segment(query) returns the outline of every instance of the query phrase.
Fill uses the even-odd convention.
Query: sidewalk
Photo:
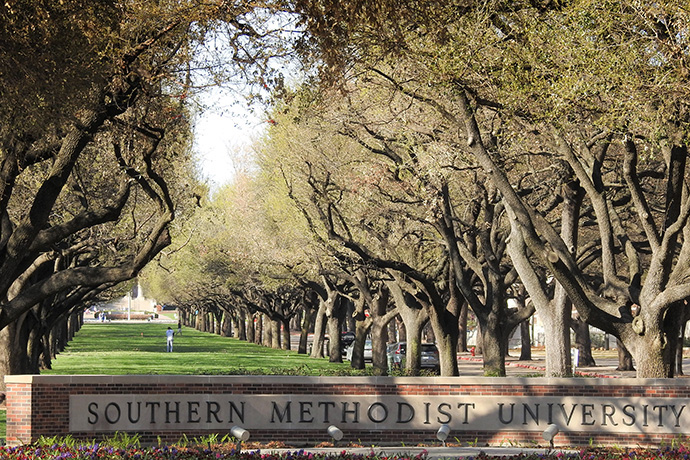
[[[592,367],[577,367],[575,370],[576,376],[608,378],[633,378],[637,375],[635,371],[620,371],[616,369],[618,366],[618,360],[611,357],[607,357],[595,356],[596,366]],[[506,359],[506,376],[532,376],[537,377],[543,375],[546,367],[545,362],[545,356],[542,352],[533,350],[532,356],[532,360],[526,361],[521,361],[515,356],[508,356]],[[462,353],[458,355],[459,376],[483,376],[482,361],[481,356],[473,356],[469,353]],[[685,360],[684,364],[687,369],[690,364],[690,360]]]
[[[516,456],[521,454],[528,455],[532,454],[543,455],[550,452],[555,455],[561,453],[567,455],[575,455],[580,451],[574,450],[562,450],[557,448],[552,451],[544,448],[523,448],[514,446],[502,447],[456,447],[452,446],[446,447],[402,447],[375,447],[363,448],[335,447],[292,449],[259,449],[262,455],[269,455],[284,454],[301,450],[306,453],[319,454],[325,454],[329,456],[336,456],[345,451],[350,454],[380,458],[387,458],[404,456],[412,459],[417,457],[432,460],[473,458],[481,454],[498,458]],[[257,451],[257,449],[246,449],[245,451]]]

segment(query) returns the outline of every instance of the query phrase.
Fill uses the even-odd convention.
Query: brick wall
[[[107,432],[70,432],[70,395],[295,395],[352,396],[414,398],[427,397],[462,397],[465,402],[488,397],[519,398],[595,398],[601,401],[621,399],[632,401],[645,399],[657,401],[650,409],[650,429],[643,429],[639,419],[624,432],[582,431],[575,429],[562,429],[555,439],[556,446],[614,445],[623,446],[667,444],[690,433],[684,418],[690,416],[690,408],[684,409],[690,395],[690,385],[683,379],[640,380],[636,379],[551,379],[529,378],[362,377],[204,376],[7,376],[7,443],[11,445],[33,442],[41,436],[57,436],[70,434],[74,438],[90,440],[114,435]],[[523,430],[518,427],[473,430],[471,426],[451,425],[451,433],[448,441],[481,445],[523,444],[544,446],[543,424],[537,429]],[[343,442],[360,443],[364,445],[437,444],[435,426],[424,429],[406,429],[398,426],[394,429],[378,428],[359,429],[350,427],[345,428]],[[330,440],[324,429],[305,426],[299,429],[255,428],[250,429],[252,441],[282,441],[296,446],[311,445]],[[176,442],[184,435],[190,438],[210,435],[211,431],[186,430],[136,431],[143,443]],[[664,414],[676,425],[670,432],[655,432],[651,418],[655,413]],[[215,430],[223,436],[227,430]],[[672,403],[675,416],[670,412]]]

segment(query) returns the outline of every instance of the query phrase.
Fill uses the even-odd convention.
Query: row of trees
[[[689,16],[679,2],[467,2],[329,2],[306,0],[295,2],[312,39],[304,62],[316,56],[323,66],[293,91],[284,90],[272,114],[273,126],[258,150],[258,172],[233,191],[231,233],[216,240],[225,256],[195,273],[195,293],[186,280],[176,288],[198,301],[213,292],[227,299],[226,311],[262,311],[273,320],[307,305],[313,310],[317,341],[326,326],[334,348],[342,326],[344,305],[353,304],[360,352],[366,334],[374,339],[374,365],[383,371],[386,324],[399,315],[404,322],[413,370],[421,328],[429,322],[442,352],[441,373],[456,376],[455,357],[464,308],[471,308],[480,327],[486,374],[505,375],[504,360],[508,335],[535,311],[547,327],[547,376],[571,375],[570,334],[573,306],[578,318],[614,336],[635,361],[639,377],[670,377],[676,374],[690,288],[690,205],[687,178]],[[207,238],[192,246],[195,254],[203,254],[211,240]]]
[[[419,1],[337,2],[314,0],[275,3],[181,0],[150,1],[7,1],[0,5],[0,157],[0,322],[4,372],[34,372],[41,354],[50,356],[48,330],[138,273],[152,259],[158,262],[149,279],[161,294],[191,307],[207,301],[230,304],[229,311],[259,311],[283,325],[308,305],[303,327],[329,332],[332,357],[336,355],[345,306],[352,305],[358,339],[354,365],[358,365],[365,335],[373,337],[375,367],[383,370],[386,325],[395,317],[403,318],[413,370],[418,366],[418,338],[423,325],[430,324],[442,352],[442,373],[456,375],[455,353],[465,308],[471,309],[479,322],[487,374],[503,375],[507,335],[536,310],[548,328],[547,374],[553,376],[570,374],[569,332],[572,303],[582,320],[616,336],[633,357],[641,377],[672,376],[690,288],[687,164],[689,18],[684,2],[492,1],[433,2]],[[193,209],[206,198],[189,181],[190,100],[205,68],[212,84],[236,75],[263,91],[273,88],[272,128],[258,150],[258,168],[226,195],[217,195],[212,206]],[[269,60],[291,50],[298,54],[306,70],[298,87],[287,89]],[[158,258],[175,237],[173,250]],[[172,223],[187,212],[192,218]]]
[[[172,220],[187,214],[206,187],[200,184],[191,155],[193,117],[197,108],[193,97],[200,86],[239,77],[262,62],[247,44],[258,39],[246,24],[258,24],[267,18],[256,2],[173,0],[143,2],[124,0],[7,1],[0,5],[0,213],[0,374],[33,373],[50,365],[51,358],[79,324],[79,312],[96,302],[122,294],[139,271],[172,242]],[[271,37],[265,28],[262,40]]]

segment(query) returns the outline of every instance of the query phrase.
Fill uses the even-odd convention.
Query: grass
[[[286,374],[309,375],[349,375],[354,373],[348,363],[331,363],[326,359],[316,359],[290,351],[272,349],[231,338],[200,332],[192,328],[182,328],[182,335],[175,334],[173,353],[166,353],[166,330],[169,324],[152,322],[130,323],[86,323],[64,350],[52,361],[52,369],[41,371],[42,375],[67,375],[76,374],[87,375],[164,374],[195,375],[204,374]],[[6,410],[0,409],[0,439],[4,439],[6,432]]]
[[[110,375],[137,374],[178,374],[185,375],[208,374],[261,374],[337,375],[350,374],[350,364],[331,363],[326,359],[316,359],[290,351],[273,349],[235,339],[197,331],[191,328],[183,328],[181,335],[175,334],[173,353],[167,353],[165,332],[169,324],[143,322],[139,323],[86,323],[67,347],[52,363],[52,369],[41,371],[43,375],[60,374],[101,374]]]

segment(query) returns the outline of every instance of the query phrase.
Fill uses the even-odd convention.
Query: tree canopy
[[[28,334],[48,334],[56,319],[82,310],[102,292],[136,276],[171,240],[171,224],[176,214],[183,215],[199,194],[191,153],[191,131],[198,85],[255,70],[255,78],[245,84],[258,84],[264,57],[248,44],[259,39],[257,29],[266,16],[256,4],[175,0],[157,2],[105,1],[9,1],[0,4],[0,57],[3,63],[0,73],[0,259],[0,330],[17,343],[26,343]],[[8,352],[2,361],[6,371],[18,366],[37,366]],[[219,54],[204,53],[204,59],[196,59],[210,39],[218,39],[221,31],[225,39],[212,46]],[[222,49],[244,50],[219,68],[217,58],[223,54]]]
[[[584,319],[621,339],[634,356],[641,376],[672,376],[673,352],[688,288],[684,258],[687,238],[680,236],[688,229],[686,169],[687,145],[687,100],[688,13],[685,5],[674,1],[650,4],[635,2],[468,2],[443,4],[407,1],[398,11],[389,4],[315,2],[300,3],[326,62],[331,63],[331,81],[341,81],[355,62],[363,61],[378,69],[386,59],[396,59],[403,71],[390,75],[390,83],[410,98],[434,109],[457,134],[456,148],[465,150],[499,192],[512,226],[511,237],[518,246],[511,259],[522,268],[520,275],[535,300],[542,294],[546,274],[553,273]],[[566,174],[578,182],[590,214],[579,215],[576,226],[593,217],[597,232],[575,229],[583,238],[596,240],[595,262],[579,263],[577,258],[586,247],[563,241],[561,223],[529,200],[518,170],[510,167],[517,155],[524,155],[522,173],[535,169],[535,159],[548,156],[550,164],[566,163]],[[410,69],[416,69],[417,78],[410,78]]]
[[[416,342],[428,322],[442,350],[442,372],[452,376],[462,310],[470,307],[482,329],[486,373],[503,376],[507,338],[535,309],[549,327],[547,373],[557,376],[570,374],[569,329],[571,303],[583,320],[617,337],[633,356],[641,377],[671,376],[689,291],[690,204],[687,180],[690,16],[684,2],[506,0],[433,2],[297,0],[293,2],[114,1],[4,1],[0,15],[0,171],[0,327],[8,326],[40,305],[67,311],[89,296],[132,278],[153,258],[159,263],[149,279],[171,303],[208,301],[229,315],[263,312],[277,325],[302,308],[328,324],[334,360],[347,308],[357,325],[358,344],[367,333],[377,338],[375,365],[383,370],[384,329],[396,315],[403,317],[409,342]],[[250,85],[252,97],[270,105],[271,127],[257,149],[259,169],[211,196],[189,178],[190,131],[196,86],[232,81]],[[299,57],[304,77],[287,83],[275,58]],[[525,290],[530,301],[513,306],[507,301]],[[173,225],[175,214],[186,219]]]

